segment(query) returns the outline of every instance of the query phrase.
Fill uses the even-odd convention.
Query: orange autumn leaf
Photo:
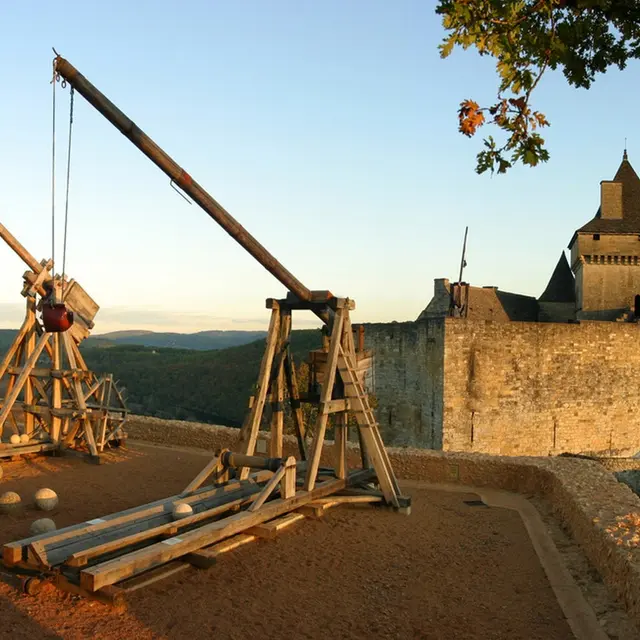
[[[465,100],[460,104],[460,108],[458,113],[459,121],[459,128],[460,132],[469,137],[473,136],[479,127],[484,123],[485,119],[484,115],[476,102],[469,100]]]

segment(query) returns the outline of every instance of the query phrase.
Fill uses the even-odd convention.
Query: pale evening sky
[[[3,62],[0,96],[0,221],[39,259],[50,256],[51,86],[52,45],[125,112],[310,289],[325,289],[356,299],[355,322],[413,321],[431,298],[434,277],[457,278],[464,226],[470,225],[466,279],[476,285],[496,285],[505,290],[539,295],[574,230],[592,217],[598,206],[600,180],[614,177],[627,136],[630,160],[640,168],[640,145],[632,123],[638,96],[638,63],[600,77],[590,91],[570,89],[558,73],[543,79],[534,102],[553,124],[545,134],[552,160],[537,169],[519,168],[504,176],[475,175],[473,166],[482,140],[470,140],[457,133],[456,110],[461,99],[492,100],[496,85],[493,63],[470,50],[441,61],[436,48],[444,33],[431,1],[334,0],[190,1],[70,1],[0,0],[0,58]],[[183,331],[267,328],[264,298],[284,296],[284,288],[203,212],[174,193],[164,175],[80,96],[76,96],[67,269],[100,304],[95,333],[130,328]],[[21,276],[26,267],[4,244],[0,245],[0,328],[16,328],[22,320]],[[58,239],[62,234],[66,126],[69,91],[58,90]]]

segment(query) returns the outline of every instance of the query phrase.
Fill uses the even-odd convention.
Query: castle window
[[[593,240],[600,240],[600,234],[593,234]]]
[[[640,317],[640,295],[636,295],[634,301],[634,314],[636,318]]]

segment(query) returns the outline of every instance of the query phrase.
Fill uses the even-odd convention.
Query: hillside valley
[[[82,343],[81,350],[89,368],[97,373],[111,372],[125,390],[128,408],[131,412],[170,419],[189,420],[231,426],[240,426],[245,415],[249,395],[258,375],[260,363],[265,347],[265,332],[221,331],[201,332],[197,334],[159,333],[131,331],[92,337]],[[293,330],[291,340],[292,353],[298,365],[307,358],[308,350],[320,347],[320,330]],[[16,330],[0,330],[0,349],[5,353],[15,335]],[[203,344],[218,344],[205,349]],[[188,349],[177,345],[192,344]]]

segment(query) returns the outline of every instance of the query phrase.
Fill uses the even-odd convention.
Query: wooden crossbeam
[[[187,486],[183,491],[181,495],[185,495],[191,493],[200,487],[204,482],[216,469],[220,468],[220,458],[216,455],[204,468]]]

